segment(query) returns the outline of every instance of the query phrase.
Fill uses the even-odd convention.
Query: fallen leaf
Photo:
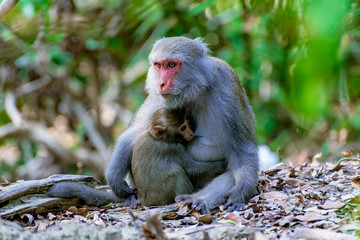
[[[306,203],[305,202],[305,197],[304,199],[303,195],[299,194],[296,194],[295,197],[300,200],[298,201],[302,204]]]
[[[261,186],[263,186],[266,192],[270,191],[269,190],[269,182],[266,180],[260,180],[258,184],[258,189],[262,190]]]
[[[254,216],[254,213],[252,208],[248,209],[244,212],[244,215],[245,219],[249,220],[250,219]]]
[[[279,219],[277,223],[282,227],[287,225],[291,223],[294,219],[294,216],[290,215],[292,216],[287,216],[283,217],[280,219]]]
[[[357,175],[356,177],[351,180],[351,185],[354,187],[360,187],[360,175]]]
[[[293,178],[297,176],[295,168],[291,168],[289,173],[288,173],[287,177],[289,177]]]
[[[351,149],[347,149],[344,151],[340,153],[344,156],[342,157],[347,157],[351,158],[355,157],[352,150]]]
[[[37,230],[40,231],[45,230],[49,224],[49,221],[47,220],[41,220],[38,226]]]
[[[93,221],[95,225],[103,227],[105,227],[105,223],[103,221],[99,216],[100,215],[95,214],[94,217]]]
[[[198,221],[201,223],[205,224],[209,224],[216,218],[212,215],[208,214],[203,214],[205,215],[201,215],[198,217]]]
[[[161,214],[162,219],[165,220],[173,220],[178,219],[184,217],[179,215],[175,212],[167,212],[169,213],[165,213]]]
[[[345,204],[339,201],[335,201],[327,200],[323,203],[325,204],[320,205],[319,208],[324,209],[338,209],[342,208]]]
[[[316,154],[315,154],[311,161],[313,164],[315,162],[322,157],[322,153],[320,152]]]
[[[285,183],[292,187],[296,187],[294,188],[301,186],[309,185],[310,184],[306,183],[305,182],[298,179],[292,178],[286,178],[285,181]]]
[[[328,199],[326,197],[321,195],[320,192],[316,192],[314,191],[310,193],[311,198],[318,200],[323,200]]]
[[[286,199],[288,196],[284,193],[280,191],[269,191],[271,192],[267,192],[263,194],[263,196],[265,200],[274,199]]]
[[[330,171],[334,172],[338,171],[344,167],[346,166],[346,164],[342,165],[343,164],[337,164],[339,165],[335,165]]]
[[[166,240],[168,239],[163,230],[159,215],[152,215],[148,217],[147,216],[145,224],[143,222],[142,229],[144,234],[147,240],[148,239],[153,239]]]
[[[49,212],[47,216],[49,219],[50,220],[52,220],[56,218],[56,215],[55,215],[50,212]]]
[[[326,193],[330,191],[330,190],[334,190],[337,188],[333,185],[329,184],[322,186],[315,189],[314,190],[324,193]]]
[[[275,176],[278,172],[282,170],[283,169],[270,169],[272,170],[268,170],[264,172],[265,174],[266,175],[271,176]]]
[[[308,211],[303,215],[301,215],[295,216],[295,219],[305,222],[310,222],[319,220],[323,220],[329,218],[329,216],[325,216],[325,215],[310,211]]]
[[[81,208],[79,209],[74,206],[71,207],[67,210],[75,214],[76,215],[80,215],[86,217],[88,213],[89,210],[86,208]]]
[[[177,212],[178,215],[181,216],[186,216],[190,214],[192,210],[190,209],[189,208],[187,204],[183,204],[179,209]]]
[[[241,224],[248,223],[248,221],[244,218],[232,212],[228,214],[225,218],[226,220],[230,220],[236,223],[237,224]]]

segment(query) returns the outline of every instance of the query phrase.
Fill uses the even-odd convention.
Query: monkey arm
[[[106,171],[106,179],[111,188],[116,195],[121,198],[129,197],[136,192],[134,188],[130,188],[128,184],[125,180],[126,175],[130,169],[130,165],[132,153],[132,147],[136,136],[140,134],[140,130],[132,128],[134,129],[129,129],[124,132],[119,138],[116,145],[115,149],[114,149],[110,163]]]
[[[224,207],[226,209],[229,211],[233,211],[237,210],[242,207],[244,203],[247,203],[250,199],[256,192],[256,188],[258,180],[258,159],[257,146],[251,141],[244,141],[240,149],[235,148],[229,158],[228,171],[232,174],[233,178],[233,185],[229,191],[228,198]]]
[[[124,198],[130,197],[135,194],[135,188],[130,188],[128,184],[124,179],[129,171],[131,175],[131,161],[132,155],[133,145],[136,139],[140,134],[146,130],[149,125],[151,118],[155,111],[161,107],[161,101],[155,101],[156,96],[149,95],[143,104],[136,113],[131,122],[129,126],[118,139],[114,150],[112,156],[110,163],[106,171],[106,178],[108,183],[117,197]]]

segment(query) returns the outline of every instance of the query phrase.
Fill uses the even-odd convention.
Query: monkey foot
[[[192,208],[196,211],[200,212],[202,214],[209,214],[210,212],[210,211],[205,201],[204,200],[197,197],[193,197],[189,195],[180,195],[175,198],[176,202],[182,202],[189,205]]]
[[[231,212],[239,210],[245,207],[246,204],[241,203],[229,200],[228,200],[226,204],[222,207],[227,210],[225,211],[227,212]]]
[[[140,206],[140,197],[137,191],[135,191],[134,194],[130,195],[124,202],[124,204],[126,207],[135,208],[139,206]]]

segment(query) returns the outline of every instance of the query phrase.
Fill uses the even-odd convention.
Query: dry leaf
[[[283,227],[284,226],[291,223],[294,219],[294,216],[292,215],[283,217],[280,219],[278,221],[279,226]]]
[[[86,217],[88,213],[89,210],[86,208],[81,208],[79,209],[74,206],[71,207],[67,210],[75,214],[76,215],[80,215]]]
[[[303,195],[299,194],[296,194],[295,197],[298,198],[300,203],[303,204],[305,203],[305,197],[304,199]]]
[[[147,218],[146,217],[146,221],[143,225],[143,227],[142,229],[147,240],[152,239],[166,240],[168,239],[163,230],[159,215],[152,215]]]
[[[344,151],[340,153],[344,156],[342,157],[347,157],[351,158],[355,157],[352,150],[351,149],[347,149]]]
[[[93,220],[94,224],[98,226],[105,227],[105,223],[103,221],[99,216],[98,214],[95,214]]]
[[[309,185],[309,184],[302,181],[298,179],[294,178],[286,178],[285,181],[285,183],[289,185],[290,186],[295,188],[300,186]]]
[[[339,201],[335,201],[327,200],[323,203],[325,204],[320,205],[319,208],[326,209],[338,209],[342,208],[345,204]]]
[[[50,220],[52,220],[56,218],[56,215],[55,215],[50,212],[49,212],[47,216],[49,219]]]
[[[263,194],[263,196],[265,200],[276,199],[286,199],[288,197],[285,193],[278,191],[270,191],[272,192],[267,192]]]
[[[351,184],[353,187],[360,187],[360,175],[357,175],[356,177],[352,179]]]
[[[38,226],[37,230],[40,231],[45,230],[49,224],[49,221],[47,220],[41,220]]]
[[[289,177],[293,178],[297,176],[295,168],[291,168],[289,173],[288,173],[287,177]]]
[[[307,211],[304,215],[299,215],[295,217],[295,219],[305,222],[309,222],[313,221],[322,220],[329,218],[328,216],[324,216],[323,214],[320,214],[316,212],[311,211]]]
[[[190,209],[189,208],[187,204],[186,203],[182,205],[177,212],[178,215],[181,216],[186,216],[190,214],[192,210]]]
[[[161,214],[162,219],[165,220],[173,220],[178,219],[183,217],[184,216],[180,216],[175,212],[167,212],[169,213],[165,213]]]
[[[201,223],[206,224],[210,224],[215,218],[215,217],[209,214],[203,214],[205,215],[201,215],[198,217],[198,221]]]
[[[226,220],[230,220],[236,223],[237,224],[243,224],[249,222],[246,219],[240,216],[239,216],[233,212],[229,213],[225,218]]]
[[[314,157],[313,157],[311,162],[314,163],[315,162],[322,157],[322,153],[320,152],[316,154],[315,153]]]

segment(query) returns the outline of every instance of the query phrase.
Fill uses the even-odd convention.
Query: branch
[[[63,162],[69,164],[75,164],[81,162],[88,166],[95,172],[99,175],[103,175],[105,169],[105,165],[103,160],[97,153],[88,151],[84,149],[80,149],[73,151],[67,149],[60,144],[55,137],[53,137],[49,131],[43,126],[39,124],[30,122],[25,122],[18,126],[12,124],[8,124],[0,127],[0,140],[11,138],[27,139],[32,142],[42,144],[52,153],[59,159]]]
[[[3,0],[0,4],[0,22],[6,15],[10,14],[9,13],[15,6],[19,0]]]
[[[337,164],[330,170],[333,171],[338,171],[341,167],[341,163],[347,161],[356,161],[360,162],[360,158],[354,157],[346,157],[341,159],[337,162]]]
[[[84,108],[80,103],[76,102],[72,106],[74,112],[77,117],[84,125],[87,131],[90,140],[94,146],[98,151],[101,155],[103,160],[105,161],[110,158],[110,153],[106,146],[105,142],[100,134],[96,129],[96,127],[94,121],[89,115]]]
[[[14,125],[19,126],[23,121],[22,116],[18,109],[16,105],[16,99],[15,94],[11,93],[13,92],[8,92],[5,97],[5,109],[8,115],[14,124]]]

